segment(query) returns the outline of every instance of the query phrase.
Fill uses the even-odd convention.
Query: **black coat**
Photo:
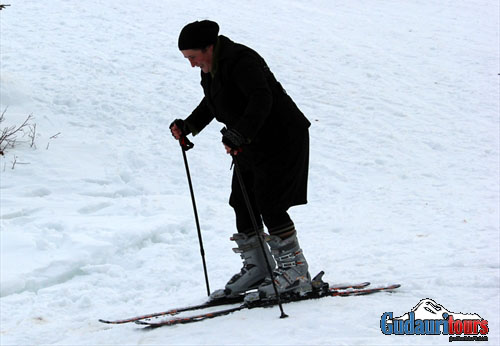
[[[217,68],[214,77],[209,73],[201,73],[201,83],[205,96],[199,105],[186,120],[186,124],[194,135],[198,133],[215,118],[225,124],[227,128],[234,128],[250,142],[238,156],[242,171],[252,171],[254,183],[252,188],[261,211],[273,210],[285,210],[294,205],[307,203],[307,187],[309,144],[308,130],[310,123],[275,78],[262,57],[248,47],[235,43],[226,37],[219,36],[214,56]]]

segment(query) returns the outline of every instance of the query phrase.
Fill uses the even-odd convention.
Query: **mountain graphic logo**
[[[451,312],[436,302],[432,299],[427,298],[422,300],[410,311],[415,313],[415,319],[419,319],[423,320],[428,319],[447,319],[442,315],[452,316],[454,320],[459,319],[463,320],[466,319],[470,319],[483,320],[478,314],[468,314]],[[399,320],[408,320],[410,317],[408,312],[402,316],[393,318]]]
[[[454,312],[445,308],[444,306],[429,298],[423,299],[408,312],[398,317],[394,317],[394,312],[386,312],[381,316],[380,326],[382,333],[386,335],[450,335],[450,341],[484,341],[488,339],[486,335],[489,333],[488,322],[478,314],[474,313],[470,313]]]

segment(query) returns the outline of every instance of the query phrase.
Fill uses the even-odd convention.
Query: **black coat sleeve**
[[[205,96],[200,103],[193,111],[190,116],[189,116],[184,120],[191,133],[195,136],[205,128],[214,118],[214,116],[210,110],[207,104]]]

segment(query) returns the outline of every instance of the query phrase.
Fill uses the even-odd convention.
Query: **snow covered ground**
[[[454,312],[476,313],[489,321],[489,345],[500,344],[499,293],[499,1],[465,0],[366,1],[289,0],[263,1],[129,1],[25,1],[14,1],[1,12],[1,111],[8,107],[2,126],[21,123],[32,112],[37,127],[35,147],[20,143],[0,158],[1,227],[0,338],[1,345],[130,345],[225,344],[260,345],[449,344],[447,336],[385,336],[380,329],[380,318],[385,311],[401,317],[424,298],[430,298]],[[177,49],[177,35],[184,24],[205,17],[219,22],[222,33],[261,52],[282,84],[312,122],[309,205],[291,209],[312,274],[324,269],[329,282],[402,283],[398,293],[348,298],[335,298],[285,305],[290,318],[281,320],[277,309],[258,309],[186,326],[145,331],[135,325],[111,326],[98,323],[99,318],[121,318],[204,301],[206,292],[190,198],[180,149],[167,131],[172,119],[187,116],[202,98],[198,69],[192,69]],[[187,153],[199,211],[212,290],[221,287],[240,266],[239,258],[232,253],[233,213],[228,205],[230,162],[220,143],[220,124],[213,123],[194,140],[196,148]]]

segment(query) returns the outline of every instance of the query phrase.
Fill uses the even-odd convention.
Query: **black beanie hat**
[[[196,49],[202,49],[212,44],[216,43],[218,36],[219,29],[219,25],[215,22],[208,20],[204,20],[202,21],[196,21],[192,23],[187,24],[181,31],[179,36],[178,43],[179,50]]]

